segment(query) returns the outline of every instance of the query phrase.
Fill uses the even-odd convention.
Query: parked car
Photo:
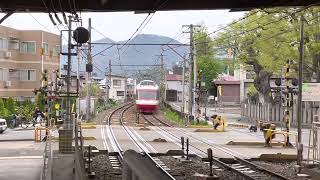
[[[7,128],[7,123],[5,119],[0,119],[0,134],[2,134]]]

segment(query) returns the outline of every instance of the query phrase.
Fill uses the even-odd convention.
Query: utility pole
[[[112,70],[111,60],[109,60],[109,75],[108,79],[109,81],[109,86],[107,87],[108,89],[108,97],[107,97],[109,101],[110,95],[110,91],[112,84],[111,78],[112,74],[111,76]]]
[[[109,98],[108,93],[108,87],[107,83],[108,79],[108,67],[106,67],[105,78],[105,105],[108,105],[106,104],[108,101],[108,96]]]
[[[66,80],[67,88],[67,92],[66,111],[67,111],[66,114],[67,115],[66,120],[66,129],[68,130],[72,130],[73,126],[71,118],[71,98],[70,94],[71,76],[71,58],[72,40],[72,16],[67,17],[69,18],[68,27],[68,51],[67,58],[68,56],[67,63],[67,76]]]
[[[183,62],[182,77],[182,104],[181,108],[182,106],[181,111],[183,118],[184,116],[185,102],[185,72],[186,60],[184,57]],[[185,118],[184,117],[185,124],[186,127],[187,125],[187,123]]]
[[[161,103],[163,106],[165,101],[166,87],[165,78],[164,63],[163,54],[161,54],[160,57],[161,74],[161,88],[160,88],[162,92],[161,95],[162,93],[161,99]]]
[[[91,117],[91,84],[92,78],[91,76],[92,68],[87,68],[86,67],[87,75],[87,103],[86,114],[86,118],[88,121]],[[89,18],[88,27],[88,29],[90,37],[88,43],[88,52],[87,56],[88,62],[87,66],[91,66],[92,67],[92,63],[91,48],[91,18]]]
[[[299,172],[301,169],[301,164],[303,152],[303,146],[301,143],[301,138],[302,120],[302,88],[303,74],[303,70],[304,52],[304,23],[305,19],[304,19],[303,15],[301,15],[300,22],[300,38],[299,57],[299,73],[298,84],[299,82],[298,91],[298,109],[297,114],[298,118],[298,144],[297,153],[298,157],[297,159],[297,163],[299,166]]]
[[[80,97],[79,93],[80,85],[80,50],[78,46],[77,51],[77,92],[78,96],[77,100],[78,98],[77,102],[78,101],[77,115],[77,119],[79,122],[80,112]]]
[[[190,61],[189,65],[190,65],[189,69],[190,74],[189,81],[189,93],[188,112],[188,120],[190,123],[190,118],[193,114],[193,120],[196,120],[197,116],[196,117],[197,110],[196,110],[197,108],[194,102],[195,94],[196,91],[195,90],[197,79],[197,64],[195,54],[195,46],[193,37],[194,33],[194,28],[196,27],[200,27],[199,25],[195,25],[191,24],[189,25],[183,25],[183,27],[187,27],[191,30],[188,32],[190,35]],[[192,82],[192,72],[194,77]],[[193,105],[195,105],[194,108],[193,107],[192,109]],[[194,111],[194,113],[191,112]]]

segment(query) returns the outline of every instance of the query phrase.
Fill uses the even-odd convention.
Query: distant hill
[[[181,58],[175,54],[172,50],[165,46],[161,47],[160,45],[129,46],[127,45],[122,47],[122,45],[112,47],[104,51],[103,51],[111,45],[101,45],[95,44],[92,48],[92,54],[94,55],[102,51],[104,52],[101,53],[93,57],[94,66],[94,72],[96,72],[98,76],[102,77],[108,65],[110,59],[112,60],[112,64],[131,64],[136,65],[140,64],[147,65],[160,64],[159,56],[162,52],[162,48],[166,50],[163,52],[165,65],[167,68],[171,68],[173,64],[181,60]],[[150,34],[139,34],[128,43],[145,43],[152,44],[169,43],[180,44],[180,42],[165,36],[156,35]],[[115,74],[123,74],[125,72],[129,74],[134,72],[130,70],[144,69],[147,67],[124,67],[114,66],[111,71]],[[176,47],[172,47],[178,52],[183,55],[188,53],[188,47],[182,46]],[[112,40],[108,38],[103,38],[94,42],[100,43],[118,43]],[[76,71],[77,67],[77,61],[75,57],[73,57],[72,66],[73,71]],[[80,63],[80,69],[83,70],[85,69],[86,60],[87,59],[83,58]],[[62,57],[62,63],[66,65],[66,57]],[[119,43],[125,43],[125,41],[120,41]]]

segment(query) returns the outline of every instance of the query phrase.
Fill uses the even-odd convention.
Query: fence
[[[253,123],[259,121],[270,122],[278,124],[283,122],[283,113],[285,109],[281,104],[274,104],[268,103],[264,104],[260,103],[256,104],[248,103],[249,102],[245,103],[241,103],[241,113],[242,119],[247,119],[248,121]],[[302,107],[302,113],[303,117],[302,121],[302,125],[310,127],[313,121],[314,116],[319,115],[319,110],[320,102],[312,102],[306,101],[308,102],[303,102]],[[291,125],[296,126],[297,126],[297,111],[298,107],[297,104],[297,100],[293,100],[293,105],[290,109]]]

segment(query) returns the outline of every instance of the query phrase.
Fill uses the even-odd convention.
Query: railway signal
[[[292,146],[289,139],[290,126],[290,122],[292,118],[290,114],[290,109],[292,108],[293,102],[293,95],[297,93],[298,89],[297,84],[298,86],[298,81],[296,78],[292,78],[290,75],[292,67],[292,60],[287,60],[285,67],[285,70],[284,77],[275,79],[274,83],[277,86],[273,87],[271,85],[271,89],[275,98],[278,94],[279,99],[273,98],[277,101],[283,105],[281,106],[285,107],[285,109],[283,113],[283,120],[285,124],[287,134],[287,138],[285,144],[286,147]]]

